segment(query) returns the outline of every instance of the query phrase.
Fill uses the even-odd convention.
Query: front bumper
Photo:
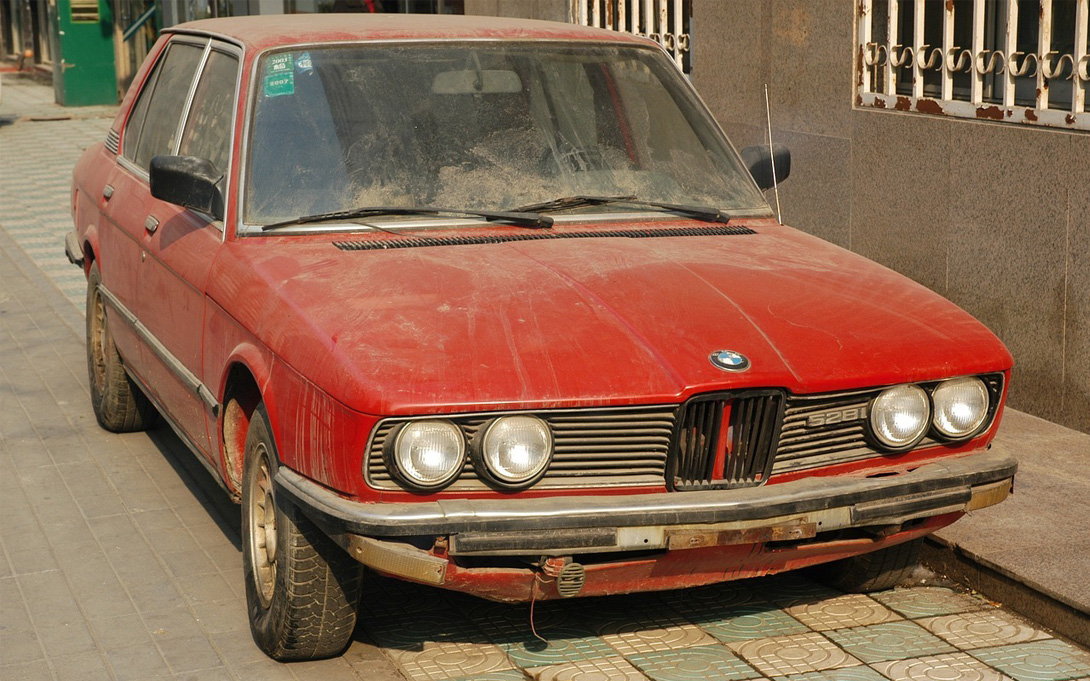
[[[881,477],[810,477],[786,483],[740,489],[611,496],[563,496],[527,499],[456,499],[419,503],[361,503],[347,500],[282,466],[276,477],[278,490],[330,533],[388,539],[400,537],[449,536],[451,555],[562,555],[633,550],[691,548],[813,538],[816,534],[851,528],[874,528],[896,526],[911,520],[981,508],[1002,501],[1009,493],[1018,462],[1003,453],[982,452],[926,464],[900,475]]]

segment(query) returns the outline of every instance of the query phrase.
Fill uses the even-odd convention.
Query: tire
[[[828,563],[811,568],[811,575],[819,581],[848,593],[866,593],[890,589],[908,579],[918,563],[919,549],[924,539],[920,538],[868,553]]]
[[[147,429],[154,424],[157,414],[153,405],[127,374],[110,332],[109,321],[99,286],[101,278],[97,263],[90,265],[86,302],[86,344],[89,381],[93,411],[101,427],[111,432],[129,432]]]
[[[273,659],[284,661],[321,659],[341,654],[349,644],[356,622],[363,568],[302,514],[291,502],[276,494],[273,482],[278,466],[278,458],[264,406],[259,404],[250,423],[246,441],[242,489],[242,540],[247,604],[252,635],[259,648]]]

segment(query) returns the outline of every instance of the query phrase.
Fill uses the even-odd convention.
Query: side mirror
[[[771,153],[768,146],[759,145],[747,147],[741,150],[742,158],[760,189],[768,189],[777,183],[781,183],[786,180],[790,172],[791,158],[789,149],[782,145],[773,145]],[[773,164],[775,168],[775,177],[773,173]]]
[[[149,171],[149,180],[152,197],[203,213],[221,221],[224,216],[224,202],[222,193],[218,185],[223,176],[210,161],[196,157],[160,155],[152,158]]]

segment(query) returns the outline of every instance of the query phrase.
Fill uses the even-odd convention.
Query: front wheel
[[[311,660],[339,655],[347,646],[355,627],[362,572],[362,567],[329,539],[289,501],[277,496],[274,481],[279,462],[264,406],[259,405],[251,421],[246,440],[242,490],[242,536],[246,593],[250,624],[254,640],[267,655],[278,660]]]
[[[908,579],[918,563],[919,552],[923,539],[919,538],[882,549],[816,566],[811,568],[812,574],[817,580],[849,593],[866,593],[890,589]]]

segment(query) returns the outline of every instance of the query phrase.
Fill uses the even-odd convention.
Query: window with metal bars
[[[1090,130],[1087,90],[1090,79],[1088,40],[1090,33],[1090,0],[870,0],[861,1],[857,19],[858,67],[856,105],[869,107],[1075,129]]]
[[[654,40],[663,46],[673,57],[677,65],[686,75],[692,72],[691,30],[692,0],[572,0],[572,15],[582,25],[627,32]]]

